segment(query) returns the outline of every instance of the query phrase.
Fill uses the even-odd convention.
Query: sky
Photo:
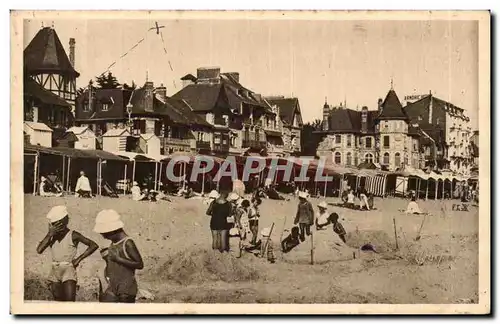
[[[86,86],[89,80],[106,71],[109,65],[116,61],[111,71],[121,83],[130,83],[133,79],[140,87],[147,78],[157,86],[164,83],[170,96],[181,89],[181,77],[189,73],[196,75],[197,67],[218,66],[224,72],[239,72],[241,84],[261,95],[298,96],[304,121],[312,121],[322,116],[322,109],[326,97],[329,104],[337,105],[345,101],[348,108],[356,109],[366,105],[370,109],[376,109],[378,97],[383,99],[392,86],[402,102],[407,95],[432,93],[436,96],[466,110],[466,114],[471,118],[471,127],[477,130],[478,92],[478,24],[473,21],[402,21],[260,20],[200,20],[186,19],[158,20],[163,35],[147,30],[155,25],[154,20],[24,20],[24,48],[42,27],[53,25],[68,54],[70,37],[76,38],[76,69],[81,75],[77,81],[78,88]],[[145,36],[144,41],[131,51],[132,47]],[[165,45],[165,53],[161,35]]]

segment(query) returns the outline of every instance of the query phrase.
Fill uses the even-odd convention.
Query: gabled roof
[[[272,105],[277,105],[280,109],[279,108],[280,113],[280,117],[284,123],[288,125],[292,125],[294,117],[296,113],[301,114],[300,109],[298,98],[273,98],[269,97],[265,99]]]
[[[413,119],[421,112],[429,109],[430,104],[432,99],[433,110],[439,110],[443,111],[448,110],[448,113],[453,115],[452,110],[456,110],[457,114],[454,116],[459,116],[463,118],[469,122],[470,118],[464,115],[464,109],[461,108],[454,105],[453,104],[429,94],[423,98],[417,101],[410,103],[408,103],[404,109]]]
[[[24,78],[23,90],[25,96],[29,96],[33,97],[37,99],[41,102],[45,104],[58,106],[65,107],[70,107],[70,104],[60,97],[52,92],[46,89],[31,78]]]
[[[130,90],[122,89],[116,88],[118,89],[94,89],[93,93],[97,103],[107,103],[110,107],[109,111],[105,111],[103,111],[100,109],[93,109],[92,115],[90,119],[94,119],[109,118],[109,112],[116,109],[125,111],[127,105],[130,98],[132,91]],[[76,99],[77,106],[81,105],[85,102],[89,102],[88,101],[89,94],[87,89],[83,94]]]
[[[362,128],[362,111],[358,111],[346,108],[338,108],[330,111],[330,114],[328,120],[328,132],[336,132],[357,133],[361,132]],[[367,128],[366,130],[367,134],[374,133],[375,131],[376,118],[378,114],[378,111],[373,111],[367,110]]]
[[[130,134],[130,132],[126,129],[122,129],[114,128],[116,129],[111,129],[106,132],[106,133],[101,136],[105,137],[120,137],[129,136]]]
[[[28,74],[49,73],[53,73],[78,77],[79,73],[72,66],[57,34],[55,30],[50,27],[45,27],[40,30],[25,49],[24,52],[24,69]]]
[[[84,133],[85,131],[89,130],[89,128],[84,126],[76,127],[78,126],[74,126],[70,128],[65,132],[67,133],[71,132],[75,134],[75,135],[79,135]]]
[[[179,124],[190,126],[191,125],[195,125],[208,127],[212,127],[206,120],[194,112],[193,111],[186,101],[167,97],[165,104],[165,114],[170,118],[172,122]]]
[[[387,94],[385,99],[382,105],[382,109],[380,113],[377,117],[379,119],[388,120],[386,119],[393,120],[407,120],[409,119],[402,106],[397,95],[392,88]]]
[[[199,112],[209,112],[216,106],[222,86],[221,84],[190,84],[172,96],[173,99],[183,99],[191,106],[194,111]]]
[[[31,129],[39,131],[52,132],[52,129],[46,125],[47,124],[36,122],[26,121],[25,120],[24,125],[30,127]]]

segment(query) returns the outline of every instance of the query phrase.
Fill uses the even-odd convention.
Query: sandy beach
[[[70,227],[93,239],[102,247],[110,244],[92,231],[95,216],[102,209],[113,208],[122,215],[126,231],[135,241],[144,259],[145,268],[137,273],[140,288],[151,292],[156,299],[143,302],[228,303],[478,303],[478,208],[469,205],[469,212],[452,211],[452,205],[459,201],[444,200],[419,202],[421,209],[430,213],[425,220],[420,240],[416,240],[424,215],[406,215],[398,210],[406,208],[408,201],[394,198],[375,198],[376,210],[368,212],[351,210],[330,206],[330,210],[339,213],[341,222],[348,233],[346,245],[333,233],[331,226],[321,231],[314,230],[314,265],[310,264],[311,245],[310,238],[289,253],[283,255],[279,250],[279,241],[284,229],[291,229],[298,200],[282,201],[264,200],[261,209],[260,229],[275,224],[272,237],[277,259],[275,265],[248,253],[239,258],[212,251],[208,216],[204,215],[207,207],[200,198],[188,199],[170,197],[171,202],[161,201],[154,203],[132,201],[129,197],[111,198],[78,199],[73,197],[47,198],[25,195],[24,236],[25,300],[51,300],[46,284],[50,263],[49,254],[37,255],[35,247],[47,232],[46,214],[53,205],[66,204],[70,213]],[[78,270],[79,288],[77,301],[96,301],[97,281],[94,276],[100,255],[96,253],[83,262]],[[359,246],[371,242],[379,253],[360,251]],[[393,218],[396,222],[398,250],[396,246]],[[327,203],[337,203],[339,198],[326,198]],[[321,200],[311,199],[315,207]]]

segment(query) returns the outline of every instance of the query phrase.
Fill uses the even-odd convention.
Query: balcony
[[[266,148],[267,144],[268,143],[264,141],[248,140],[243,140],[242,142],[242,146],[243,148],[262,149]]]
[[[229,152],[229,148],[230,148],[229,144],[214,144],[213,151],[216,152]]]
[[[196,149],[205,150],[211,150],[211,147],[210,142],[202,141],[196,141]]]
[[[163,145],[168,146],[186,146],[190,147],[191,145],[191,140],[189,139],[168,138],[167,138],[163,138],[163,142],[162,140]]]

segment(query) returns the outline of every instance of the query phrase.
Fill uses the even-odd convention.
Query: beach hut
[[[87,149],[96,150],[96,137],[94,132],[87,127],[72,127],[66,131],[66,132],[58,141],[60,146],[68,147],[72,147],[72,148],[85,150]]]
[[[53,130],[43,123],[35,122],[25,121],[23,127],[24,125],[24,132],[29,138],[30,144],[35,145],[39,145],[45,147],[52,147],[52,136]]]
[[[146,152],[144,153],[151,156],[159,156],[160,154],[160,140],[155,134],[149,133],[151,134],[142,134],[140,135],[139,146],[142,152]]]
[[[110,152],[117,152],[126,151],[127,142],[127,138],[130,136],[130,132],[126,129],[111,129],[105,133],[102,137],[102,150]]]

